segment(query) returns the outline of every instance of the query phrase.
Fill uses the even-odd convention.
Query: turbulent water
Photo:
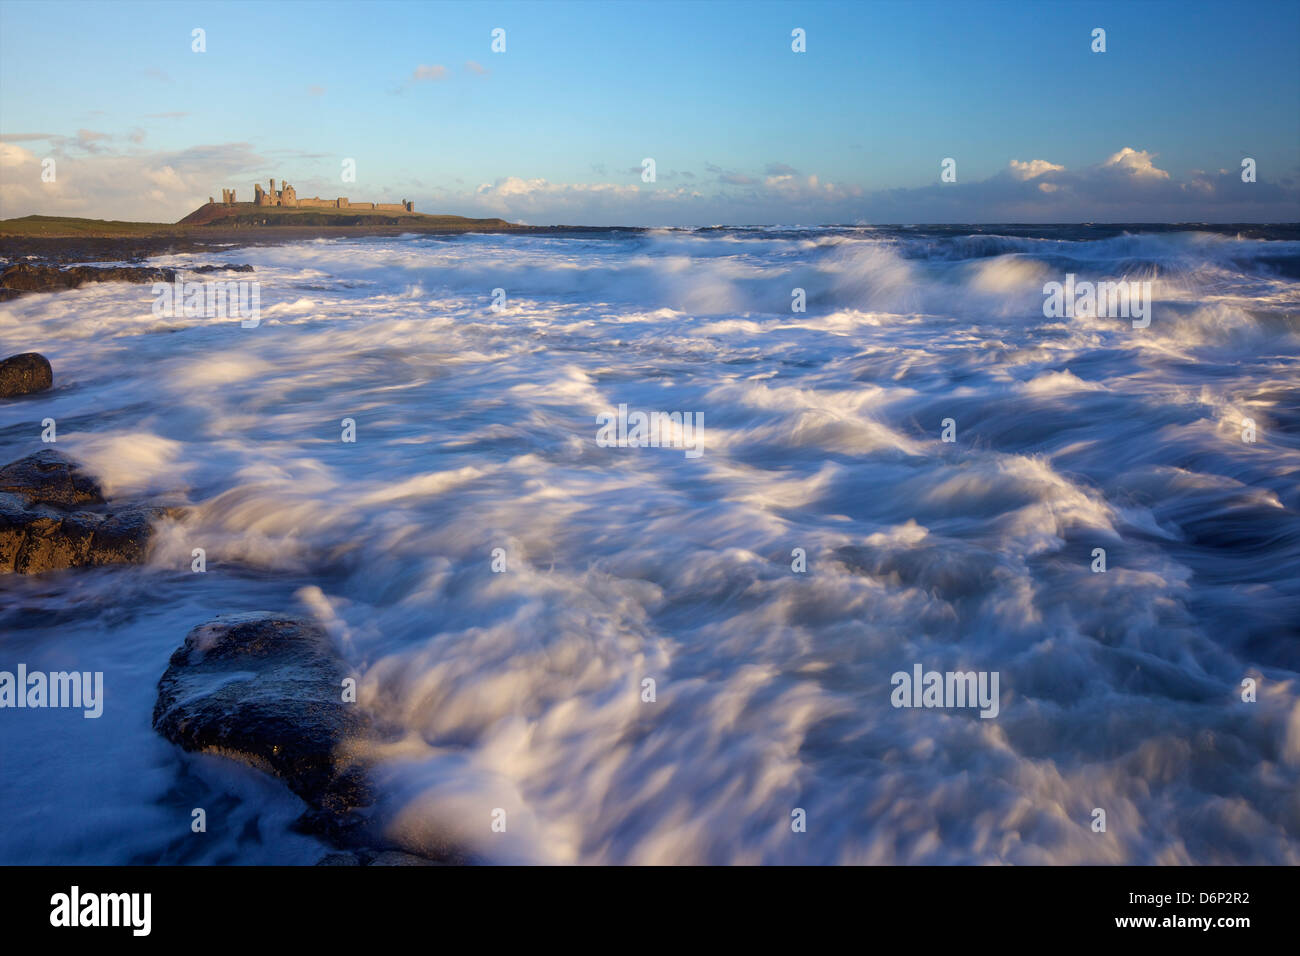
[[[359,677],[359,704],[406,735],[374,752],[379,815],[394,843],[417,850],[452,840],[491,860],[566,863],[1300,863],[1300,236],[1291,228],[1245,235],[1184,231],[821,228],[317,241],[157,259],[160,266],[249,261],[261,286],[261,323],[154,316],[150,286],[106,284],[0,304],[0,353],[41,350],[55,367],[55,391],[0,405],[3,462],[41,449],[41,419],[55,418],[59,450],[83,462],[116,498],[191,505],[186,518],[162,525],[148,565],[4,578],[0,669],[104,671],[104,717],[54,710],[0,712],[0,863],[315,862],[329,849],[290,827],[304,806],[278,782],[216,756],[186,756],[150,729],[156,682],[188,629],[221,613],[261,609],[316,617]],[[1067,276],[1152,282],[1151,326],[1105,317],[1045,318],[1043,285]],[[999,712],[893,707],[891,674],[925,670],[998,672]],[[597,416],[618,409],[702,414],[702,452],[598,445]],[[208,833],[190,833],[191,808],[207,809]],[[207,573],[190,572],[194,547],[206,549]],[[342,419],[356,421],[356,442],[342,442]],[[506,810],[507,832],[492,832],[493,810]]]

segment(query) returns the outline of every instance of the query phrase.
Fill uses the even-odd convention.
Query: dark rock
[[[44,356],[34,352],[15,355],[0,361],[0,398],[8,398],[45,390],[53,386],[52,366]]]
[[[401,851],[391,850],[376,850],[367,848],[352,852],[341,852],[328,854],[317,861],[316,866],[439,866],[445,863]]]
[[[89,564],[98,565],[144,562],[148,543],[152,535],[153,522],[164,516],[163,509],[146,508],[124,510],[110,515],[94,529],[93,541],[89,553]]]
[[[0,494],[0,572],[10,573],[14,571],[18,556],[21,552],[26,540],[28,522],[26,510],[18,499],[11,495]]]
[[[25,574],[64,569],[89,564],[88,558],[96,525],[104,520],[99,516],[86,513],[60,515],[49,508],[26,511],[27,520],[25,540],[18,548],[11,570]]]
[[[242,264],[238,265],[228,263],[221,265],[206,264],[201,266],[193,267],[190,271],[204,274],[219,271],[228,271],[244,273],[250,273],[255,271],[251,264]]]
[[[363,865],[370,866],[434,866],[441,865],[439,862],[401,851],[387,850],[375,853],[367,859],[364,852],[361,857]]]
[[[237,759],[279,777],[323,819],[334,818],[344,827],[351,812],[371,803],[368,785],[351,745],[369,734],[370,723],[356,704],[342,702],[342,681],[348,672],[325,633],[313,623],[262,612],[221,616],[190,631],[161,679],[153,719],[155,730],[187,751],[210,752]]]
[[[324,631],[315,623],[265,612],[220,616],[190,631],[159,682],[152,724],[164,737],[188,751],[210,753],[240,761],[282,779],[309,807],[293,828],[327,838],[339,850],[322,857],[317,866],[411,866],[478,862],[454,847],[438,847],[426,856],[393,847],[372,819],[374,800],[363,752],[368,742],[399,737],[399,729],[377,726],[357,704],[342,701],[342,682],[349,672]]]
[[[315,866],[360,866],[361,862],[355,854],[349,852],[329,853],[316,862]]]
[[[46,504],[66,508],[87,504],[103,504],[105,500],[98,484],[75,464],[56,451],[48,448],[0,468],[0,493],[18,494],[29,504]]]
[[[9,266],[0,275],[0,300],[31,292],[46,292],[77,288],[84,284],[94,282],[121,281],[137,283],[174,282],[177,270],[171,268],[129,267],[102,267],[76,266],[64,269],[53,266],[21,262]]]
[[[113,513],[84,510],[105,503],[99,484],[54,450],[45,450],[0,468],[0,573],[35,573],[79,567],[142,562],[146,556],[154,521],[170,513],[158,508],[132,508]]]

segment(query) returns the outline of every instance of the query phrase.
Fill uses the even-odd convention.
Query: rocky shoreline
[[[468,855],[449,845],[425,857],[388,844],[368,814],[375,802],[365,768],[365,744],[394,738],[395,731],[378,728],[356,702],[355,681],[326,633],[313,621],[267,612],[221,615],[190,630],[160,679],[151,722],[157,732],[184,751],[212,754],[243,763],[279,779],[308,806],[293,829],[316,836],[335,848],[319,861],[326,865],[428,865],[472,863]],[[60,453],[47,449],[0,468],[0,573],[36,574],[103,565],[144,563],[158,520],[183,516],[178,510],[143,506],[105,513],[106,500],[97,482]]]
[[[207,264],[182,270],[174,268],[156,268],[135,266],[119,267],[78,266],[63,268],[54,264],[40,264],[21,262],[9,266],[0,273],[0,301],[6,301],[28,293],[49,292],[78,288],[88,283],[111,282],[152,283],[173,283],[181,271],[208,274],[219,272],[252,273],[255,268],[249,264]]]
[[[0,301],[4,301],[29,293],[58,291],[77,288],[88,283],[121,281],[134,283],[175,282],[177,270],[170,268],[128,267],[102,267],[80,266],[61,268],[54,265],[23,262],[11,265],[0,272]]]
[[[534,226],[508,224],[501,226],[479,225],[461,227],[401,225],[319,226],[283,225],[243,229],[217,226],[175,227],[155,233],[50,235],[0,233],[0,303],[26,294],[78,288],[88,283],[118,281],[137,283],[174,282],[179,273],[254,272],[252,264],[207,264],[182,268],[144,266],[146,260],[163,255],[228,252],[233,248],[283,244],[323,238],[391,237],[408,234],[449,235],[473,233],[523,233],[550,236],[585,236],[645,231],[636,227]],[[94,262],[125,262],[131,265],[102,267],[74,264]]]
[[[190,630],[159,680],[152,720],[155,731],[184,751],[213,754],[251,766],[279,779],[307,805],[293,829],[316,836],[334,848],[317,865],[370,866],[464,864],[474,861],[454,846],[439,847],[426,857],[389,844],[370,815],[375,801],[366,770],[365,745],[395,738],[395,730],[377,727],[356,701],[355,681],[327,634],[313,621],[268,612],[221,615]],[[0,574],[32,575],[82,568],[145,563],[159,521],[184,517],[184,510],[135,504],[114,509],[95,478],[55,449],[45,449],[0,467]],[[0,361],[0,398],[16,398],[53,387],[51,363],[38,353],[25,353]]]
[[[217,226],[203,226],[149,234],[111,235],[30,235],[0,234],[0,262],[11,263],[25,261],[47,264],[105,261],[137,263],[156,256],[193,253],[224,253],[233,248],[283,244],[325,238],[393,237],[407,234],[432,235],[489,234],[504,233],[549,236],[584,236],[646,232],[640,227],[544,226],[511,225],[504,227],[442,228],[394,225],[388,226],[304,226],[282,225],[259,228],[225,228]]]

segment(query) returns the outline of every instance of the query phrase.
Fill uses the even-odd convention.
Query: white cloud
[[[253,179],[251,173],[267,165],[246,143],[198,146],[171,152],[68,154],[57,147],[39,155],[11,142],[0,143],[0,219],[35,214],[164,222],[173,222],[191,212],[223,186],[242,184]],[[42,159],[55,159],[55,182],[42,182]]]
[[[1102,164],[1102,168],[1121,170],[1135,177],[1169,180],[1169,173],[1156,167],[1153,162],[1154,155],[1146,151],[1140,151],[1129,147],[1125,147],[1110,157]]]
[[[608,206],[632,202],[642,191],[635,185],[606,183],[586,184],[568,184],[554,183],[542,178],[525,179],[511,176],[478,186],[474,193],[474,201],[483,209],[508,218],[546,211],[572,213],[591,206]]]
[[[1038,177],[1050,172],[1058,172],[1066,170],[1063,165],[1058,165],[1042,159],[1035,159],[1025,162],[1012,159],[1009,166],[1012,175],[1019,180],[1024,181]]]

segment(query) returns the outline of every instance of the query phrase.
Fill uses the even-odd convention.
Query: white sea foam
[[[0,408],[4,461],[38,449],[41,418],[59,420],[59,449],[86,462],[113,494],[190,504],[187,516],[163,526],[149,566],[6,581],[5,648],[35,667],[105,671],[105,732],[5,720],[0,732],[6,767],[26,766],[24,786],[4,788],[0,862],[312,861],[322,847],[287,830],[296,800],[218,760],[199,760],[182,788],[176,752],[148,729],[155,682],[187,630],[218,613],[268,608],[318,617],[360,676],[360,704],[404,733],[374,753],[380,817],[394,841],[419,852],[454,841],[497,860],[561,862],[1300,863],[1300,827],[1292,799],[1300,769],[1300,495],[1299,284],[1249,263],[1296,246],[1185,233],[1078,241],[989,236],[902,236],[870,230],[744,231],[581,239],[479,236],[297,243],[222,254],[254,265],[262,291],[262,324],[150,316],[148,287],[105,285],[0,303],[0,345],[6,354],[38,348],[54,362],[56,390]],[[1107,318],[1043,319],[1041,283],[1067,270],[1094,280],[1142,274],[1156,274],[1151,328]],[[916,662],[928,670],[1000,672],[999,716],[890,706],[890,675]],[[704,413],[708,450],[696,461],[668,448],[599,448],[592,415],[619,406]],[[234,828],[196,848],[173,836],[177,813],[235,794]],[[1110,833],[1091,833],[1091,810],[1106,807]],[[1265,437],[1252,446],[1239,438],[1247,414]],[[1255,676],[1259,702],[1240,702],[1240,680]],[[264,848],[234,841],[256,819]],[[208,572],[189,573],[194,547],[206,549]],[[792,288],[807,290],[807,312],[791,312]],[[1107,573],[1090,572],[1095,547],[1107,550]],[[807,811],[807,833],[791,832],[792,809]],[[490,830],[493,809],[507,811],[506,833]],[[955,419],[957,442],[941,441],[943,419]],[[357,442],[342,442],[342,419],[355,420]],[[506,308],[492,312],[492,289],[506,289]]]

